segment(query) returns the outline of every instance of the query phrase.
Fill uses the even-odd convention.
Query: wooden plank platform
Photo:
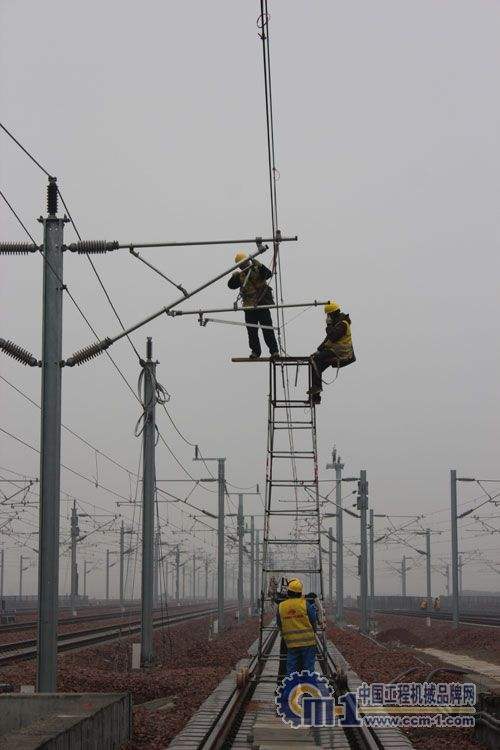
[[[254,363],[270,363],[268,362],[291,364],[308,364],[310,361],[310,355],[301,355],[297,356],[281,356],[273,358],[269,357],[252,358],[248,357],[232,357],[230,362],[237,363],[245,363],[249,362]]]

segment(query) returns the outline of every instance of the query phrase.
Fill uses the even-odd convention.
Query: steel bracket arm
[[[180,298],[158,310],[134,325],[112,337],[107,337],[78,351],[62,363],[69,367],[82,364],[98,355],[114,343],[127,336],[163,314],[169,314],[172,309],[186,300],[194,296],[234,271],[241,265],[236,263],[230,267],[214,277]],[[257,250],[253,253],[248,255],[248,259],[252,259],[260,255],[270,248],[263,244],[261,238],[256,238]]]

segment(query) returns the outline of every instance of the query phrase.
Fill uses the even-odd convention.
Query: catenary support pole
[[[205,600],[208,600],[208,591],[209,573],[209,569],[208,554],[205,559]]]
[[[454,628],[458,628],[459,624],[459,569],[458,546],[458,532],[457,509],[457,473],[455,469],[450,470],[451,513],[451,549],[452,557],[451,561],[452,575],[452,619]]]
[[[179,603],[179,598],[180,594],[179,589],[179,583],[180,561],[180,552],[178,544],[175,550],[175,598],[177,603]]]
[[[336,485],[335,490],[336,506],[336,604],[336,619],[338,623],[343,622],[344,614],[343,602],[344,596],[343,543],[343,521],[342,498],[342,472],[344,465],[341,460],[339,455],[334,463]]]
[[[107,603],[109,600],[109,579],[110,573],[109,575],[110,567],[110,551],[108,548],[106,551],[106,568],[105,591],[105,596]]]
[[[253,613],[255,598],[255,520],[253,514],[250,518],[250,609],[252,615]]]
[[[37,692],[56,692],[59,559],[60,497],[61,409],[61,386],[63,287],[63,235],[64,219],[57,218],[57,184],[55,178],[50,177],[48,191],[48,216],[44,219],[43,268],[42,355],[40,462],[40,500],[39,523],[37,674]]]
[[[154,658],[153,633],[153,567],[154,521],[155,472],[155,451],[156,433],[155,418],[156,396],[156,363],[152,358],[152,338],[147,337],[146,360],[141,362],[144,381],[143,420],[143,493],[142,524],[142,564],[141,619],[141,666],[152,665]]]
[[[367,520],[368,498],[368,483],[366,477],[366,470],[360,470],[360,476],[358,502],[358,508],[360,512],[360,586],[361,612],[361,624],[360,629],[362,633],[367,633],[369,629],[368,622],[368,576],[367,555],[368,551],[367,546]]]
[[[224,579],[224,546],[225,540],[224,536],[225,518],[225,458],[218,458],[218,550],[218,558],[217,579],[218,581],[217,606],[218,632],[221,633],[224,629],[224,601],[225,597],[224,588],[225,584]]]
[[[154,534],[153,564],[153,607],[158,606],[159,596],[159,570],[160,548],[159,529]]]
[[[328,598],[331,607],[333,603],[333,528],[329,526],[328,533],[328,550],[329,572],[329,593]]]
[[[257,612],[260,610],[261,590],[261,578],[260,563],[259,559],[260,555],[260,530],[257,529],[255,532],[255,603],[254,605]]]
[[[192,595],[193,603],[196,599],[196,553],[193,552],[192,567]]]
[[[123,607],[124,605],[124,523],[122,520],[120,528],[119,551],[119,590],[120,606]]]
[[[404,554],[402,558],[401,569],[401,592],[403,597],[406,597],[407,593],[407,588],[406,584],[407,580],[406,578],[407,574],[407,570],[406,557]]]
[[[243,591],[243,554],[244,532],[245,534],[244,523],[243,494],[238,494],[238,515],[237,519],[238,523],[238,578],[237,582],[238,606],[238,619],[240,623],[244,620]]]
[[[78,520],[78,516],[76,508],[76,501],[74,498],[71,514],[71,583],[71,593],[70,597],[71,601],[71,609],[75,608],[78,595],[78,580],[77,557],[77,542],[79,534]]]
[[[370,596],[369,601],[370,605],[369,607],[371,616],[373,616],[374,608],[374,582],[375,578],[374,573],[375,568],[374,563],[374,512],[372,508],[369,511],[369,576],[370,590],[369,588]]]
[[[430,608],[432,601],[432,590],[431,567],[431,532],[429,528],[427,528],[425,533],[426,535],[426,593],[428,608]]]
[[[87,560],[84,560],[84,566],[83,587],[83,596],[86,597],[87,595],[87,568],[88,564]]]
[[[19,576],[19,598],[20,602],[22,600],[23,592],[23,562],[24,558],[23,555],[20,555]]]
[[[5,562],[4,549],[2,548],[0,552],[0,563],[1,567],[0,578],[0,609],[2,609],[3,600],[4,596],[4,566]]]

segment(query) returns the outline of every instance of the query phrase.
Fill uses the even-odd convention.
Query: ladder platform
[[[249,363],[247,362],[256,363],[261,362],[270,363],[268,362],[277,363],[300,364],[310,364],[310,355],[305,356],[301,355],[299,356],[281,356],[273,358],[269,357],[252,358],[248,357],[232,357],[230,362],[237,363]]]

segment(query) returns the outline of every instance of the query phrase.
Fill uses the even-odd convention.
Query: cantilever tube
[[[210,313],[231,312],[242,312],[256,310],[268,310],[288,308],[307,307],[314,307],[326,305],[329,301],[322,301],[314,300],[309,302],[282,304],[277,304],[239,307],[235,306],[228,308],[199,309],[195,310],[176,310],[171,312],[166,310],[166,313],[174,317],[181,315],[202,315]]]
[[[180,298],[156,311],[134,325],[112,337],[107,337],[89,348],[93,352],[92,356],[95,356],[112,344],[145,325],[163,314],[167,314],[173,308],[211,285],[238,268],[240,264],[236,263],[216,276]],[[269,248],[258,240],[258,249],[252,254],[248,254],[248,259],[252,259],[264,253]],[[68,361],[73,360],[72,356]],[[102,343],[102,347],[98,346]]]

